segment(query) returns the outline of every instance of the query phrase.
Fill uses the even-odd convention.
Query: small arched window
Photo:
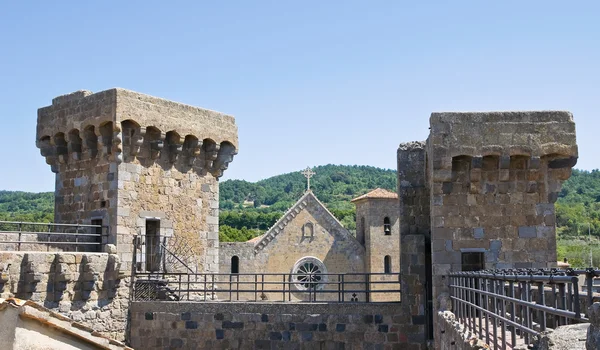
[[[388,255],[384,257],[384,273],[392,273],[391,262],[391,257]]]
[[[391,226],[389,217],[385,217],[384,220],[384,235],[391,235]]]
[[[314,227],[313,223],[309,222],[308,222],[304,224],[302,228],[302,239],[307,239],[312,240],[314,237]]]
[[[239,257],[237,256],[232,256],[231,261],[231,272],[232,274],[236,274],[239,273]]]

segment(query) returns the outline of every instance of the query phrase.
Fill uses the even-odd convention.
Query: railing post
[[[22,224],[20,221],[18,224],[18,251],[21,251],[22,233]]]
[[[516,312],[516,308],[515,301],[511,301],[511,321],[515,323]],[[513,326],[511,326],[511,345],[514,347],[516,343],[516,329],[513,324]],[[513,300],[515,297],[514,283],[511,281],[509,281],[510,296]]]
[[[588,302],[587,307],[591,307],[593,304],[593,286],[594,270],[591,266],[590,268],[586,269],[586,282],[587,292]]]
[[[204,274],[204,288],[203,286],[204,292],[204,301],[208,300],[207,299],[207,276],[208,275]]]
[[[476,301],[477,299],[477,305],[481,307],[483,305],[482,300],[482,298],[483,294],[481,293],[482,289],[482,280],[481,275],[476,279],[478,293],[477,294]],[[483,320],[483,312],[480,310],[478,310],[478,323],[479,337],[483,339],[483,334],[482,330],[483,324],[482,326]]]
[[[215,274],[213,274],[215,273],[211,274],[212,278],[212,283],[211,296],[211,300],[214,300],[215,286]]]
[[[581,312],[579,296],[579,288],[578,284],[579,280],[575,275],[573,278],[572,276],[573,292],[573,309],[576,318],[580,318],[581,316]]]
[[[502,321],[501,320],[502,326],[501,330],[502,344],[502,350],[506,350],[507,346],[506,341],[506,326],[507,328],[506,322]],[[502,278],[499,282],[499,295],[501,296],[505,296],[505,276],[503,273]],[[506,317],[506,303],[504,299],[500,299],[500,312],[502,316],[502,317]]]
[[[487,313],[485,317],[486,338],[486,343],[489,344],[490,342],[489,318],[489,316]],[[489,280],[488,278],[484,278],[483,291],[485,292],[489,291],[489,287],[488,289],[489,284]],[[485,295],[484,298],[485,310],[489,311],[489,296]]]
[[[75,243],[76,241],[75,247],[75,251],[78,252],[79,244],[78,246],[79,240],[79,225],[76,226]]]
[[[344,302],[346,291],[346,287],[345,283],[346,283],[344,274],[340,274],[341,281],[340,284],[342,287],[342,303]]]
[[[370,283],[371,277],[370,279],[370,274],[367,274],[366,277],[366,282],[367,280],[366,287],[366,301],[367,303],[370,302],[370,292],[371,288]]]
[[[528,305],[530,301],[530,285],[528,281],[524,281],[525,291],[525,317],[524,322],[525,326],[529,329],[531,329],[531,320],[530,309]],[[525,332],[525,342],[526,344],[530,344],[531,338],[529,332]]]
[[[494,272],[493,277],[492,283],[493,303],[493,307],[492,305],[493,313],[492,323],[493,329],[494,349],[497,349],[498,341],[497,343],[498,337],[497,330],[498,326],[498,322],[497,317],[498,313],[497,306],[498,306],[497,301],[498,301],[496,297],[497,293],[497,287],[498,281],[496,280],[496,276]]]
[[[51,236],[49,233],[47,236],[47,252],[51,251],[50,250],[50,246]],[[51,231],[51,225],[49,225],[51,224],[47,225],[47,232],[50,233]]]
[[[565,284],[561,282],[558,286],[559,294],[559,309],[565,310],[566,308],[566,301],[565,288]],[[559,325],[566,325],[566,318],[564,317],[559,317]]]
[[[545,311],[539,309],[538,314],[538,323],[540,326],[540,331],[542,332],[546,331],[546,315]],[[545,295],[544,284],[545,283],[542,282],[538,283],[538,304],[546,306],[545,305]]]

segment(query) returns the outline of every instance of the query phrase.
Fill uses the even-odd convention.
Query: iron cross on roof
[[[310,178],[317,173],[313,172],[310,167],[307,167],[306,169],[301,172],[307,179],[307,191],[310,191]]]

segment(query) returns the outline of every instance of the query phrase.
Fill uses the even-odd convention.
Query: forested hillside
[[[53,220],[54,200],[54,196],[53,192],[33,193],[15,191],[0,191],[0,221],[19,221],[42,222],[50,222]]]
[[[262,233],[275,223],[284,212],[300,198],[306,189],[307,179],[299,172],[294,172],[273,177],[253,183],[237,180],[224,181],[220,186],[220,201],[221,205],[220,226],[220,237],[222,241],[233,241],[246,240]],[[350,230],[355,230],[355,217],[354,206],[349,200],[378,187],[396,192],[396,171],[366,166],[325,165],[313,168],[315,174],[311,179],[311,188],[316,195],[341,222]]]
[[[559,229],[559,234],[563,236],[576,236],[583,233],[588,234],[588,225],[592,235],[600,237],[600,170],[594,170],[590,172],[577,170],[573,170],[571,178],[563,184],[556,207],[557,219],[557,225]]]
[[[220,222],[220,236],[222,241],[245,241],[264,232],[302,195],[306,187],[306,178],[299,172],[275,176],[255,183],[238,180],[228,180],[221,183],[220,188],[221,209]],[[556,206],[557,220],[557,231],[559,235],[559,257],[568,257],[578,265],[589,259],[590,243],[588,237],[588,228],[595,245],[600,237],[600,170],[590,171],[573,170],[573,175],[563,186]],[[325,165],[314,168],[316,174],[311,180],[311,187],[318,197],[349,230],[355,230],[355,212],[350,200],[375,188],[380,187],[395,191],[396,187],[396,171],[365,166]],[[53,216],[53,192],[35,193],[0,191],[0,220],[50,222]],[[593,260],[600,262],[600,244]]]

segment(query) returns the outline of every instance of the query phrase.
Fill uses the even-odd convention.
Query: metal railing
[[[585,270],[530,269],[526,270],[501,270],[470,272],[458,272],[450,274],[450,289],[453,311],[458,321],[464,325],[467,330],[476,335],[494,349],[514,348],[519,343],[532,344],[546,329],[568,324],[589,322],[584,313],[583,304],[591,305],[594,300],[592,289],[594,277],[600,276],[600,270],[589,269]],[[579,276],[586,275],[587,293],[580,293]]]
[[[260,301],[277,302],[335,302],[339,303],[400,302],[400,274],[373,273],[315,274],[268,273],[168,273],[134,272],[134,300],[140,301],[149,300],[185,300],[206,302],[211,301],[233,301],[256,302]],[[319,281],[306,283],[302,281]]]
[[[57,248],[64,251],[100,252],[103,242],[103,237],[108,236],[108,227],[99,225],[69,224],[26,222],[0,221],[0,250],[33,251],[38,251],[42,250],[49,251],[53,248]]]

